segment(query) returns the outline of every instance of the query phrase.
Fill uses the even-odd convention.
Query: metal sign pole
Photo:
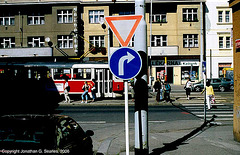
[[[126,144],[126,155],[129,155],[129,117],[128,102],[128,81],[126,80],[124,81],[125,89],[125,128]]]

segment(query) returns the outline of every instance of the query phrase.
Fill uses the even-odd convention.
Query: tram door
[[[96,69],[95,72],[95,76],[96,84],[97,94],[96,92],[97,97],[113,97],[112,84],[113,86],[112,81],[113,83],[112,75],[109,69]]]

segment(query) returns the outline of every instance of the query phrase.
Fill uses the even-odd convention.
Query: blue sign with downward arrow
[[[111,56],[109,60],[109,66],[112,73],[117,77],[121,79],[125,79],[125,80],[133,78],[136,76],[137,76],[141,69],[142,65],[142,61],[140,55],[135,51],[130,48],[124,47],[115,51]]]

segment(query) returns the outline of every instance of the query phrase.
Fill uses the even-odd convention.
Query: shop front
[[[167,81],[172,84],[176,85],[180,85],[185,84],[188,78],[191,78],[192,81],[195,82],[199,81],[199,65],[200,63],[198,59],[184,59],[180,60],[167,60],[167,64],[165,66],[165,61],[163,60],[151,60],[152,70],[152,76],[155,81],[158,78],[164,80],[166,75],[167,75]],[[166,67],[166,72],[165,70]]]

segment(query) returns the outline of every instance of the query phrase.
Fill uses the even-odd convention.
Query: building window
[[[28,47],[44,47],[45,45],[44,37],[28,37]]]
[[[198,80],[199,78],[198,74],[199,68],[198,66],[183,66],[185,67],[181,67],[181,79],[183,80],[187,80],[189,78],[192,80]]]
[[[32,15],[28,16],[28,25],[41,25],[45,24],[45,19],[44,15],[42,15],[39,13],[35,14],[37,13],[33,13]]]
[[[218,13],[218,23],[230,23],[231,21],[231,14],[230,10],[219,10]]]
[[[15,46],[15,38],[14,37],[10,37],[8,38],[0,38],[0,48],[14,48]]]
[[[152,38],[151,45],[156,47],[157,46],[167,46],[167,35],[152,35]]]
[[[73,15],[72,10],[58,10],[57,13],[57,17],[58,23],[72,23],[73,21]]]
[[[183,37],[183,47],[185,48],[189,48],[198,47],[198,34],[184,34]]]
[[[184,8],[183,11],[183,21],[186,22],[198,22],[197,12],[197,8]]]
[[[218,22],[221,22],[219,23],[223,22],[223,11],[218,11]]]
[[[151,20],[152,18],[152,22],[155,23],[163,23],[167,22],[166,13],[162,13],[164,14],[153,14]]]
[[[223,37],[219,37],[219,48],[223,48],[223,44],[224,40],[223,42]]]
[[[15,17],[10,15],[11,14],[5,15],[3,14],[0,18],[0,25],[14,25],[15,23]]]
[[[58,37],[58,47],[61,48],[73,48],[73,37],[68,35],[61,35],[59,36]]]
[[[90,10],[89,13],[89,23],[94,24],[99,23],[104,20],[104,10]]]
[[[219,39],[219,48],[222,49],[227,48],[225,49],[230,48],[231,48],[231,37],[229,36],[220,36]]]
[[[91,44],[90,46],[94,45],[92,46],[96,47],[105,47],[104,40],[104,36],[91,36],[90,35],[89,40]]]
[[[135,11],[121,11],[120,10],[119,15],[135,15]]]

